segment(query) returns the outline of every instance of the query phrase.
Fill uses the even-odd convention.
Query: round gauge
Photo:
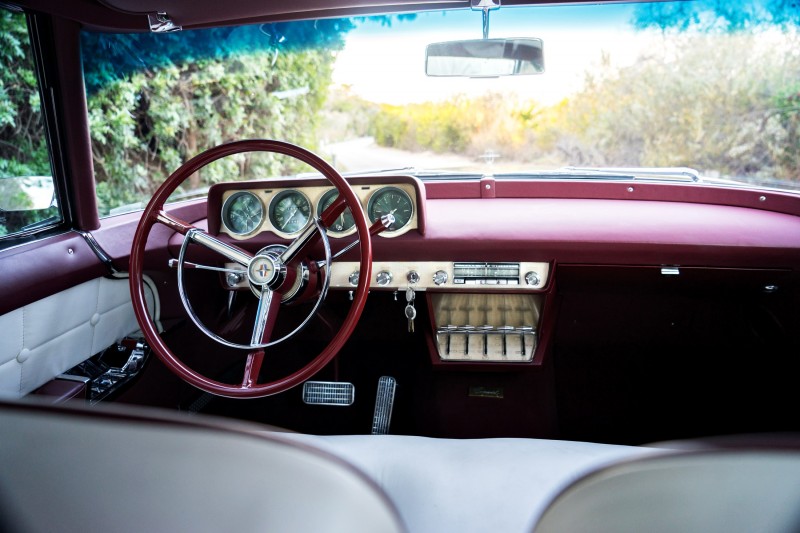
[[[413,202],[407,193],[401,189],[396,187],[384,187],[373,194],[369,200],[367,213],[372,223],[378,220],[382,216],[388,214],[394,215],[396,221],[387,229],[390,231],[397,231],[407,225],[411,219],[413,212]]]
[[[298,232],[304,228],[310,220],[311,212],[311,207],[308,198],[302,193],[296,190],[290,190],[281,191],[275,196],[270,204],[269,213],[269,217],[270,221],[276,230],[280,232],[289,234]]]
[[[348,206],[344,211],[329,227],[329,231],[336,233],[343,233],[348,231],[353,228],[355,224],[350,208]],[[339,194],[336,189],[331,189],[324,194],[320,200],[318,206],[317,211],[319,215],[333,203],[337,199]]]
[[[233,233],[239,235],[245,235],[253,232],[261,225],[264,215],[264,208],[262,203],[254,193],[244,191],[240,191],[233,194],[227,198],[222,207],[222,223]]]

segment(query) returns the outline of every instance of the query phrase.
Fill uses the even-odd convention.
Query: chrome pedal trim
[[[348,406],[353,404],[355,389],[353,383],[343,382],[306,381],[303,386],[302,397],[304,403],[312,405]]]
[[[396,389],[396,381],[393,377],[387,376],[383,376],[379,379],[371,434],[376,435],[383,435],[388,434],[391,421]]]

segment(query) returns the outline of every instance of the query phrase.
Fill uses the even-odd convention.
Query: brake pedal
[[[379,378],[375,407],[371,434],[376,435],[383,435],[388,434],[391,421],[396,388],[396,381],[393,377],[387,376],[383,376]]]
[[[336,382],[308,381],[303,384],[302,398],[304,403],[314,405],[349,406],[353,404],[354,400],[354,384],[346,382]]]

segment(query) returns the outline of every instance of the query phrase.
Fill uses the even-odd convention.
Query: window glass
[[[219,143],[248,138],[274,138],[311,148],[342,172],[399,171],[433,180],[468,173],[536,179],[603,179],[621,175],[653,180],[698,181],[722,185],[800,189],[800,17],[795,3],[769,0],[598,3],[575,5],[504,6],[491,13],[490,38],[540,38],[543,43],[544,72],[536,75],[487,77],[426,77],[425,48],[431,43],[481,38],[482,14],[468,9],[258,25],[160,34],[109,34],[84,32],[82,45],[101,215],[141,207],[157,186],[185,160]],[[209,184],[226,179],[254,179],[302,172],[296,165],[270,157],[259,163],[244,155],[190,179],[181,195],[201,194]]]
[[[57,203],[41,109],[36,75],[25,14],[0,8],[0,239],[29,234],[63,221]]]
[[[98,202],[101,217],[142,208],[160,183],[185,161],[204,150],[228,141],[257,138],[281,139],[313,149],[318,147],[316,132],[334,61],[332,50],[342,46],[341,34],[350,27],[347,21],[328,20],[275,25],[261,25],[179,32],[171,34],[111,34],[84,32],[81,38]],[[207,168],[189,179],[172,199],[177,200],[204,194],[211,184],[224,180],[290,175],[308,171],[307,167],[288,157],[240,155]]]

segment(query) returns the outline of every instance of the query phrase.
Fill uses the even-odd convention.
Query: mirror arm
[[[501,0],[471,0],[471,10],[482,10],[482,25],[483,39],[488,39],[489,31],[489,16],[490,10],[497,9],[501,6]]]

